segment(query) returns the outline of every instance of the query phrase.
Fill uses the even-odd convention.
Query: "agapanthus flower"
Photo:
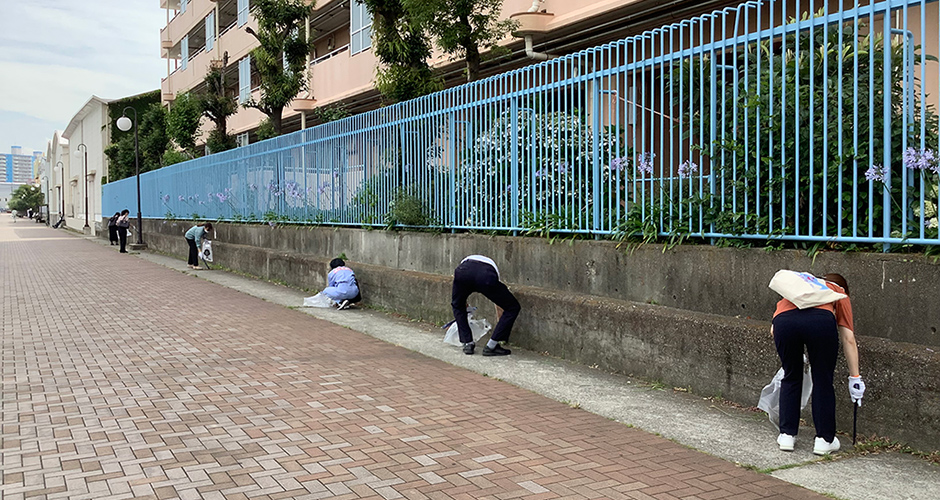
[[[162,197],[164,203],[168,202],[170,198],[170,196],[171,195],[167,194]]]
[[[562,161],[559,165],[558,168],[558,172],[562,174],[566,174],[568,170],[568,166],[567,162]]]
[[[904,167],[913,170],[921,170],[919,171],[930,170],[936,173],[940,170],[940,165],[938,165],[938,155],[933,149],[918,149],[910,147],[905,150],[902,159]]]
[[[881,165],[872,165],[865,173],[865,177],[870,181],[877,181],[884,182],[885,178],[886,172],[885,168]]]
[[[615,171],[619,171],[623,170],[626,166],[626,158],[622,157],[617,157],[611,160],[610,165],[611,170]]]
[[[677,172],[680,178],[687,178],[698,171],[698,165],[690,160],[686,160],[686,161],[679,165]]]
[[[644,152],[637,157],[637,169],[641,172],[648,174],[652,174],[654,168],[653,161],[656,157],[656,154],[651,152]]]
[[[179,195],[178,198],[179,201],[182,202],[186,201],[186,199],[183,195]]]

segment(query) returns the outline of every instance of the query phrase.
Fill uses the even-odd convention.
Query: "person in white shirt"
[[[475,347],[467,315],[467,299],[474,292],[481,293],[495,304],[498,321],[491,338],[483,349],[482,356],[501,356],[508,355],[512,352],[498,344],[508,340],[513,325],[521,309],[520,304],[504,283],[501,282],[498,268],[493,260],[481,255],[470,255],[464,259],[455,270],[452,293],[452,306],[460,340],[463,344],[463,352],[468,355],[473,355]]]

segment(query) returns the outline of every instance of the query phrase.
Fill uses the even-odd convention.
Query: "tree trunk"
[[[270,116],[270,119],[275,132],[278,136],[282,134],[282,117],[283,107],[280,108],[272,109],[272,112]]]
[[[466,57],[467,77],[467,81],[470,82],[477,80],[479,77],[481,61],[481,57],[478,48],[475,44],[469,44],[465,47]]]

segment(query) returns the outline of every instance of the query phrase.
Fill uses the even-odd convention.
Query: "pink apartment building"
[[[491,75],[608,42],[737,2],[726,0],[698,1],[630,0],[505,0],[502,16],[519,21],[519,30],[500,43],[511,51],[509,55],[483,64],[484,77]],[[161,0],[160,5],[167,13],[167,25],[161,32],[161,54],[167,61],[167,76],[162,82],[162,102],[170,105],[178,93],[198,89],[210,65],[223,65],[230,92],[242,101],[257,91],[258,79],[251,69],[249,53],[257,41],[244,28],[255,27],[250,0]],[[309,86],[284,113],[285,130],[294,131],[316,124],[310,112],[317,107],[343,102],[353,113],[380,107],[381,99],[373,84],[377,60],[371,48],[371,17],[363,5],[354,0],[320,0],[306,24],[316,44],[309,56]],[[255,140],[253,133],[264,116],[258,110],[241,108],[228,122],[229,130],[243,145]],[[447,87],[465,82],[464,63],[438,55],[432,63],[443,73]]]

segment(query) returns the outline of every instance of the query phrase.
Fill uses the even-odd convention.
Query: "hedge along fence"
[[[144,216],[374,226],[396,225],[461,229],[655,237],[750,238],[854,244],[937,244],[937,117],[927,82],[940,86],[937,61],[927,54],[940,48],[940,15],[936,3],[907,0],[861,2],[840,9],[826,3],[821,10],[789,18],[797,2],[772,0],[749,2],[611,43],[413,100],[244,147],[141,174]],[[133,178],[105,186],[105,211],[136,204]]]

